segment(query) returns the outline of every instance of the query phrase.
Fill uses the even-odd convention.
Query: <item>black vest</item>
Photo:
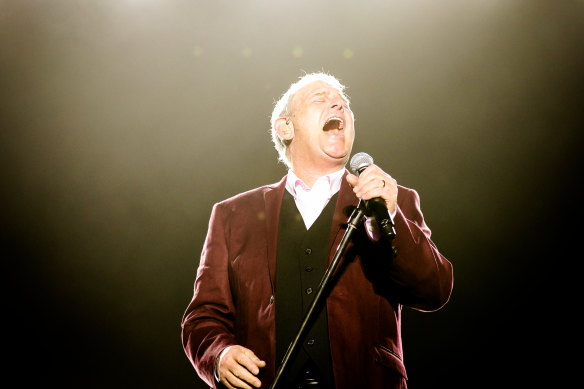
[[[276,360],[278,367],[296,334],[307,310],[312,302],[327,266],[330,236],[337,195],[333,196],[315,222],[307,230],[291,194],[285,190],[280,213],[277,253],[275,306],[276,312]],[[328,331],[326,304],[318,308],[319,313],[313,322],[309,323],[310,329],[302,340],[302,346],[291,359],[281,382],[290,384],[295,381],[307,365],[316,366],[321,375],[321,378],[333,386],[333,378]]]

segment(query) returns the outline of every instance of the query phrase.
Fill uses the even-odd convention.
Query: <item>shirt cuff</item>
[[[214,375],[217,382],[220,382],[219,373],[220,364],[222,359],[224,355],[232,346],[228,346],[222,351],[217,359],[217,362],[216,362]]]

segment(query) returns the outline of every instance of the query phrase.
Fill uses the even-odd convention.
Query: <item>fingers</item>
[[[252,387],[260,388],[261,382],[256,376],[260,371],[260,369],[266,365],[265,361],[260,360],[251,350],[241,346],[232,346],[225,354],[220,364],[219,373],[219,380],[229,388],[239,388],[252,389]]]
[[[361,184],[354,188],[355,192],[357,196],[366,200],[375,197],[383,197],[385,198],[384,194],[388,194],[392,189],[397,187],[396,181],[390,177],[385,178],[376,178],[365,182]]]
[[[395,206],[397,199],[397,181],[377,166],[372,164],[363,171],[358,177],[349,173],[346,179],[352,187],[357,197],[367,200],[377,197],[382,197],[385,201],[388,209],[392,212],[395,210]]]
[[[259,388],[261,385],[261,381],[254,375],[248,370],[242,366],[237,364],[226,364],[225,368],[222,366],[220,369],[220,381],[226,385],[236,388],[252,389],[254,387]]]
[[[380,197],[381,194],[397,190],[397,181],[388,174],[375,165],[371,165],[361,173],[359,177],[348,173],[346,178],[348,182],[353,188],[355,194],[359,197],[367,200],[374,197]]]
[[[236,372],[229,374],[225,376],[226,382],[222,380],[222,381],[226,386],[230,388],[234,388],[253,389],[253,387],[248,384],[248,382],[245,377],[239,378]],[[260,387],[258,386],[254,385],[256,387]]]
[[[235,359],[239,364],[243,366],[249,371],[255,375],[259,374],[260,368],[265,366],[265,362],[261,360],[250,350],[246,348],[240,347],[243,349],[241,354],[236,355]]]

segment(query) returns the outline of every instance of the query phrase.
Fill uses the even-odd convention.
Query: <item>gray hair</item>
[[[322,72],[318,72],[304,75],[300,77],[298,81],[290,85],[289,89],[284,93],[276,103],[272,112],[271,119],[271,132],[272,140],[279,156],[279,161],[283,162],[289,169],[293,166],[287,155],[287,149],[290,142],[281,138],[276,131],[275,126],[277,119],[283,117],[289,118],[292,114],[290,104],[294,96],[300,89],[309,84],[316,81],[322,81],[337,89],[343,98],[349,103],[349,98],[344,94],[345,87],[336,77]]]

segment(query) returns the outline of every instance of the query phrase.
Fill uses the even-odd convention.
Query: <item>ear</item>
[[[292,121],[284,117],[281,117],[276,120],[275,125],[275,129],[278,135],[284,140],[292,140],[294,136],[294,129]]]

